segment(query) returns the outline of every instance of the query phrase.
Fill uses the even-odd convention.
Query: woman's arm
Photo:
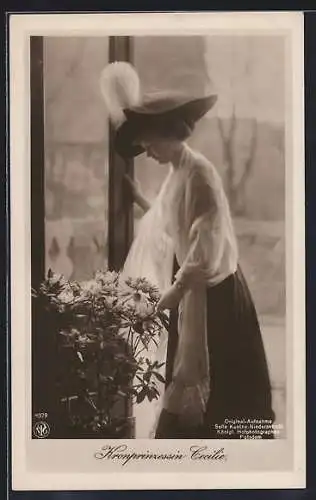
[[[215,274],[221,258],[223,250],[223,227],[220,216],[221,210],[219,198],[212,180],[208,178],[207,174],[196,169],[186,183],[185,206],[183,213],[183,222],[181,230],[189,232],[187,237],[189,241],[186,258],[175,276],[175,281],[171,287],[163,295],[158,305],[158,310],[171,309],[176,307],[188,289],[189,289],[197,283],[202,283],[209,279],[212,274]]]
[[[189,245],[187,255],[176,275],[175,285],[186,288],[198,282],[203,282],[210,279],[212,275],[216,275],[221,259],[224,248],[224,235],[225,229],[223,224],[222,215],[223,206],[220,194],[222,190],[220,180],[213,176],[211,172],[203,169],[196,168],[187,183],[185,215],[185,219],[184,224],[188,233]]]
[[[139,185],[139,183],[133,180],[130,176],[126,175],[124,177],[133,197],[135,203],[145,212],[147,212],[151,207],[151,205],[149,201],[145,198],[141,192]]]

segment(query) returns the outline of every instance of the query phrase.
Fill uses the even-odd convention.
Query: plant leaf
[[[161,383],[165,383],[165,379],[159,372],[153,371],[153,375],[155,375],[155,376]]]
[[[138,404],[142,402],[142,400],[143,402],[145,398],[147,394],[147,393],[146,389],[142,389],[138,394],[136,400],[136,401]]]

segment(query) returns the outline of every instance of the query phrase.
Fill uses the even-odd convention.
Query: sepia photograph
[[[34,263],[36,278],[42,277],[34,299],[42,318],[34,325],[39,347],[33,390],[34,437],[37,438],[36,414],[46,412],[51,437],[142,437],[181,438],[236,437],[237,430],[224,425],[226,419],[254,419],[272,422],[258,436],[282,437],[285,430],[286,375],[284,210],[285,206],[284,97],[284,37],[244,36],[225,36],[74,38],[47,37],[31,39],[31,58],[34,114],[43,116],[43,172],[34,172],[35,177],[44,176],[44,191],[32,193],[38,200],[32,234],[44,222],[45,240],[35,242],[42,258]],[[167,397],[159,420],[159,399],[166,393]],[[205,431],[194,425],[195,409],[197,421],[205,422]],[[51,383],[43,385],[48,362]],[[49,402],[42,404],[40,383]],[[188,410],[188,424],[179,422]],[[36,78],[44,82],[39,93]],[[184,314],[179,325],[179,309]],[[36,156],[41,145],[36,141]],[[38,268],[44,260],[45,269]]]
[[[293,268],[293,198],[291,181],[294,153],[301,163],[294,165],[299,179],[304,169],[303,158],[293,151],[293,40],[290,29],[265,25],[260,29],[260,15],[245,29],[211,27],[185,31],[190,15],[184,15],[182,29],[173,28],[147,31],[129,29],[97,30],[61,30],[52,18],[47,30],[30,30],[26,48],[28,52],[28,143],[29,167],[23,167],[28,193],[29,244],[26,258],[29,330],[25,358],[30,382],[26,391],[28,410],[24,423],[29,448],[41,452],[32,464],[47,473],[44,463],[45,445],[54,450],[47,464],[58,463],[59,443],[79,454],[77,443],[89,443],[95,463],[104,463],[139,472],[152,461],[162,463],[162,472],[172,465],[180,473],[182,461],[194,462],[194,472],[206,471],[213,462],[217,473],[229,463],[229,446],[249,447],[244,469],[253,459],[253,471],[268,470],[267,446],[279,446],[281,461],[270,469],[288,471],[294,465],[295,377],[293,352],[300,345],[303,364],[304,334],[294,329]],[[136,13],[124,17],[127,26],[136,26]],[[237,459],[236,453],[229,471],[243,470]],[[83,472],[84,461],[76,472]]]

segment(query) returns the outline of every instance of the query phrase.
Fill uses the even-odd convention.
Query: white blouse
[[[191,423],[202,423],[212,385],[209,362],[206,287],[215,286],[237,270],[238,260],[237,245],[228,203],[220,177],[215,168],[208,160],[185,145],[178,167],[173,169],[164,188],[160,201],[162,218],[166,233],[170,236],[180,268],[176,275],[176,281],[184,285],[185,293],[179,304],[178,328],[179,338],[177,350],[174,362],[172,380],[164,394],[163,407]]]
[[[183,283],[186,287],[190,287],[199,282],[205,283],[209,286],[215,286],[237,270],[238,258],[238,249],[228,202],[226,197],[221,179],[215,167],[202,155],[191,150],[189,146],[185,145],[178,168],[174,169],[169,178],[163,197],[162,203],[167,232],[173,241],[174,249],[180,268],[176,275],[176,281]]]

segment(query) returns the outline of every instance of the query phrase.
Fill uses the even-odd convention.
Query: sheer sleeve
[[[180,283],[186,287],[192,286],[197,282],[212,282],[212,276],[215,276],[221,261],[224,249],[224,226],[222,218],[223,191],[221,181],[219,177],[212,167],[204,166],[200,168],[194,166],[190,174],[186,185],[184,205],[183,222],[183,227],[181,230],[185,235],[187,252],[183,262],[179,270],[176,275],[176,282]]]

